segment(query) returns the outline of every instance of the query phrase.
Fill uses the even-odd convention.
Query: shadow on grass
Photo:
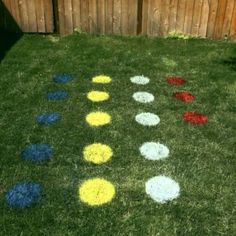
[[[236,56],[233,56],[229,57],[229,58],[222,61],[223,64],[228,66],[235,71],[236,71]]]
[[[219,62],[222,64],[229,67],[231,69],[235,71],[236,71],[236,47],[234,47],[230,56],[229,57],[222,60]]]
[[[21,37],[23,33],[22,32],[20,28],[14,18],[9,11],[2,1],[0,1],[0,63],[4,58],[6,54],[11,48]]]

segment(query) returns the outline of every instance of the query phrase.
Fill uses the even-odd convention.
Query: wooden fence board
[[[226,35],[226,37],[230,36],[230,26],[233,15],[234,5],[234,1],[232,1],[228,0],[227,3],[225,13],[224,22],[223,22],[221,38],[224,38]]]
[[[176,21],[176,26],[175,30],[178,32],[184,32],[184,28],[186,9],[186,0],[178,0],[177,16]]]
[[[25,1],[27,2],[28,12],[29,29],[29,32],[38,32],[37,27],[36,11],[35,4],[37,2],[31,1]]]
[[[113,0],[106,0],[105,3],[105,33],[108,34],[112,34],[113,32]]]
[[[227,0],[221,0],[220,2],[219,0],[218,7],[216,17],[214,31],[214,38],[218,38],[217,39],[221,38],[222,32],[222,30],[225,14],[227,4]]]
[[[116,34],[121,34],[121,5],[122,7],[121,2],[121,0],[114,0],[113,7],[113,33]]]
[[[178,6],[178,0],[171,0],[170,3],[169,21],[169,32],[177,31],[176,30],[177,14]]]
[[[170,6],[171,0],[166,0],[164,1],[163,2],[163,3],[161,15],[161,20],[162,30],[161,30],[164,36],[168,34],[169,30],[169,18]]]
[[[148,14],[149,0],[143,0],[142,9],[142,19],[141,28],[142,26],[141,33],[143,35],[147,35],[147,33],[149,18],[148,20],[149,15]]]
[[[235,0],[234,5],[233,15],[232,17],[230,29],[230,38],[234,40],[236,40],[236,2]]]
[[[212,38],[213,38],[214,34],[214,31],[216,18],[218,6],[218,1],[213,1],[215,0],[211,1],[210,2],[210,6],[209,15],[208,22],[207,33],[207,37]]]
[[[195,0],[194,8],[193,13],[192,24],[191,35],[196,36],[200,35],[199,34],[199,30],[201,18],[201,12],[202,8],[203,0]]]
[[[65,25],[64,34],[69,34],[73,33],[74,29],[73,22],[73,17],[72,4],[72,0],[64,0],[64,14],[63,14],[65,18],[65,23],[64,23]]]
[[[137,21],[137,17],[138,17],[137,13],[138,9],[138,1],[136,0],[128,0],[128,28],[129,26],[128,33],[130,35],[136,35],[137,33],[137,25],[138,27]]]
[[[73,30],[77,30],[78,28],[78,31],[81,27],[81,14],[80,10],[81,4],[81,0],[72,0],[72,5],[73,7],[72,12],[73,26]]]
[[[105,13],[105,1],[107,0],[96,0],[99,1],[97,5],[98,6],[97,13],[97,29],[98,33],[103,34],[105,34],[105,16],[106,18]]]
[[[209,13],[209,1],[207,0],[203,0],[201,12],[201,17],[199,29],[198,35],[205,38],[207,33],[207,28]]]
[[[11,16],[23,32],[44,32],[49,33],[54,32],[54,27],[60,34],[69,34],[77,30],[90,33],[111,34],[136,35],[140,33],[144,35],[155,36],[165,36],[174,31],[197,36],[220,39],[226,36],[235,39],[236,23],[236,0],[1,0],[6,7],[12,16]],[[9,21],[9,15],[0,8],[0,27],[12,30],[17,27],[13,23]]]
[[[37,31],[40,32],[45,32],[46,28],[45,23],[44,11],[44,7],[43,0],[40,0],[36,1],[36,10],[37,8],[36,12],[37,26]]]
[[[187,34],[191,34],[192,25],[193,19],[194,10],[195,0],[190,0],[186,2],[185,18],[184,23],[184,28],[183,32],[185,32]]]

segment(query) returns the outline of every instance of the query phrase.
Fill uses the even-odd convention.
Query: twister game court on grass
[[[234,215],[235,211],[235,154],[236,140],[235,125],[236,71],[233,63],[227,63],[228,59],[236,56],[236,47],[234,43],[196,39],[183,40],[173,39],[148,39],[144,37],[98,37],[81,34],[75,34],[67,37],[24,35],[8,53],[0,65],[1,131],[1,175],[0,196],[1,202],[0,235],[233,235],[235,231]]]

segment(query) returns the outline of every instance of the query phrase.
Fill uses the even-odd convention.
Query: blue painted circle
[[[24,160],[28,160],[36,162],[45,161],[49,159],[52,155],[53,153],[53,149],[50,145],[46,144],[31,144],[27,146],[26,147],[22,153],[22,157]]]
[[[68,95],[69,94],[65,91],[56,91],[54,92],[49,92],[47,95],[48,100],[52,101],[57,100],[61,100],[65,99]]]
[[[37,117],[37,122],[40,124],[51,124],[55,123],[60,119],[60,115],[59,113],[51,112],[46,112],[48,113],[44,113],[38,116]]]
[[[59,75],[55,75],[53,78],[54,82],[61,84],[68,82],[74,79],[73,78],[71,75],[65,74],[57,74]]]
[[[8,205],[9,206],[13,208],[22,208],[22,209],[30,206],[40,201],[42,192],[42,188],[40,184],[38,184],[30,182],[20,182],[12,187],[7,193],[5,197]]]

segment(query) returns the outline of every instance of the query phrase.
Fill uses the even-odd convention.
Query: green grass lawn
[[[0,179],[0,235],[53,235],[57,236],[78,235],[233,235],[236,231],[235,218],[235,164],[236,142],[236,45],[230,42],[195,39],[184,40],[117,37],[98,37],[81,34],[75,34],[61,39],[51,36],[25,35],[14,45],[0,64]],[[102,177],[112,182],[116,189],[116,196],[110,203],[97,207],[91,207],[80,201],[77,193],[78,187],[83,181],[94,177]],[[23,210],[12,209],[7,206],[4,195],[14,184],[25,180],[40,183],[43,187],[43,198],[37,205]],[[178,182],[181,190],[179,198],[165,204],[156,203],[145,192],[145,183],[148,179],[158,175],[166,175]],[[48,143],[54,147],[54,154],[51,160],[39,165],[22,160],[21,153],[25,146],[31,143]],[[95,142],[105,143],[112,147],[114,155],[110,161],[102,165],[94,165],[83,160],[83,150],[85,146]],[[143,142],[156,141],[167,145],[170,150],[169,158],[157,162],[144,159],[138,151]],[[112,117],[112,124],[103,127],[93,128],[86,123],[85,118],[88,113],[98,110],[108,112]],[[135,115],[141,112],[152,112],[158,114],[162,121],[155,127],[145,127],[135,123]],[[184,111],[196,111],[208,115],[210,121],[203,125],[191,125],[181,120]],[[38,125],[35,118],[41,113],[48,111],[59,112],[63,118],[57,123],[50,126]],[[87,99],[87,93],[92,90],[102,90],[110,93],[111,99],[101,103],[93,103]],[[155,102],[148,104],[141,104],[134,101],[132,96],[135,91],[147,91],[155,95]],[[46,100],[47,91],[64,90],[69,91],[69,98],[64,101],[50,102]],[[189,91],[196,97],[193,103],[184,103],[172,98],[172,92]],[[167,85],[166,77],[170,75],[181,75],[187,80],[186,84],[181,87]],[[53,82],[53,76],[59,73],[68,73],[74,76],[74,81],[61,85]],[[142,74],[150,78],[150,84],[143,86],[134,85],[130,81],[130,77]],[[91,83],[91,78],[100,74],[112,76],[112,83],[104,85]]]

